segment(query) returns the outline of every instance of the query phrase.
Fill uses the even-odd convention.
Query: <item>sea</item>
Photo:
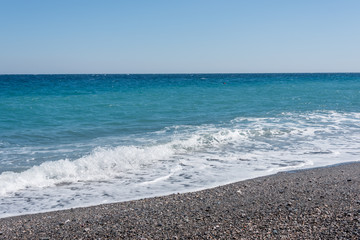
[[[138,74],[108,75],[104,74],[74,75],[0,75],[0,218],[4,217],[124,201],[199,190],[284,171],[327,166],[360,160],[360,73],[319,73],[295,74]]]

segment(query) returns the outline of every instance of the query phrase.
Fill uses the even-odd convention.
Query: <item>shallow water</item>
[[[214,74],[206,75],[0,75],[0,217],[98,204],[201,189],[241,180],[288,170],[319,166],[359,160],[360,148],[360,74]]]

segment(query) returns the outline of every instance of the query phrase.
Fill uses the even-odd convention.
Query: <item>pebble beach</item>
[[[356,162],[328,167],[291,172],[284,172],[273,175],[239,182],[197,192],[193,192],[103,205],[37,214],[19,216],[0,219],[0,239],[151,239],[360,239],[360,163]]]

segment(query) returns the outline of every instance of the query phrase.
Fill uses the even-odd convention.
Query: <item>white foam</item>
[[[165,176],[157,177],[154,179],[149,181],[141,182],[140,185],[148,185],[157,183],[168,179],[172,176],[177,172],[182,170],[182,167],[180,166],[175,167],[177,168],[172,169],[170,173],[169,174]]]
[[[65,159],[47,162],[19,173],[5,172],[0,175],[0,193],[1,199],[0,216],[11,215],[28,212],[38,212],[44,210],[51,210],[133,199],[176,192],[190,191],[287,170],[321,166],[359,160],[360,152],[360,113],[343,113],[328,111],[329,112],[293,113],[284,113],[278,118],[237,118],[228,123],[196,126],[173,126],[137,139],[138,145],[103,148],[95,148],[90,154],[74,160]],[[28,201],[35,198],[37,201]]]
[[[0,175],[0,196],[23,189],[37,187],[37,188],[53,186],[57,184],[84,181],[98,181],[111,179],[120,175],[130,169],[137,169],[141,165],[148,163],[152,161],[167,158],[172,155],[171,149],[161,146],[157,146],[141,148],[133,146],[122,146],[112,149],[97,148],[89,155],[73,161],[67,159],[56,161],[46,162],[38,166],[35,166],[21,173],[9,172],[5,172]]]

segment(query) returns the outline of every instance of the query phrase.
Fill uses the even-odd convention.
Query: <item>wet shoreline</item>
[[[279,173],[274,175],[252,179],[200,191],[181,194],[173,194],[166,196],[81,208],[12,217],[0,219],[0,239],[157,239],[290,239],[335,239],[360,239],[360,162],[327,167]]]

